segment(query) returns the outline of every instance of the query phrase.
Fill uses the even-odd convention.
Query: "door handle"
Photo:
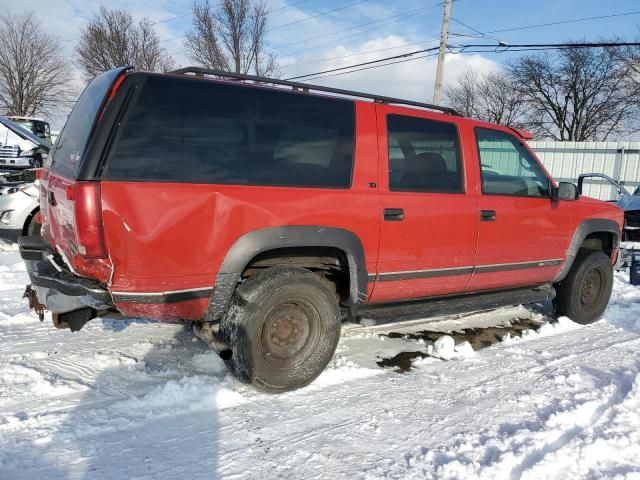
[[[481,210],[480,213],[481,221],[490,222],[492,222],[496,220],[496,214],[495,210]]]
[[[52,206],[56,206],[57,204],[53,191],[49,191],[48,198],[48,203]]]
[[[404,210],[401,208],[387,208],[383,210],[383,216],[385,221],[404,221]]]

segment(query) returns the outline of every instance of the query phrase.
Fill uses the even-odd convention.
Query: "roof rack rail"
[[[262,83],[292,87],[292,89],[307,92],[312,90],[354,97],[370,99],[380,103],[407,105],[411,106],[440,111],[452,115],[461,116],[455,109],[421,102],[360,92],[343,89],[277,79],[259,76],[227,72],[220,70],[197,67],[185,67],[166,73],[175,74],[192,74],[199,77],[203,77],[207,75],[215,76],[239,80],[245,80]]]

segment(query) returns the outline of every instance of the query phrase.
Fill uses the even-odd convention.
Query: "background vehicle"
[[[622,241],[627,241],[636,242],[640,241],[640,186],[632,194],[622,185],[610,177],[606,175],[598,173],[581,174],[578,179],[578,188],[581,195],[585,179],[592,178],[601,179],[609,183],[614,187],[617,197],[611,201],[621,208],[624,212],[624,223],[622,235]]]
[[[39,192],[38,187],[34,182],[35,176],[33,171],[28,171],[18,174],[8,174],[0,176],[0,239],[15,241],[22,235],[39,235],[41,227],[37,220],[39,209]]]
[[[95,77],[78,100],[60,136],[54,156],[42,170],[40,197],[43,220],[42,237],[25,236],[18,242],[33,284],[26,291],[34,307],[45,305],[53,312],[54,324],[77,330],[100,312],[116,310],[124,314],[166,320],[193,320],[196,333],[219,352],[237,379],[274,393],[307,385],[326,367],[336,349],[343,317],[356,321],[363,315],[379,321],[408,309],[423,316],[448,308],[459,311],[553,299],[556,311],[584,324],[598,320],[610,297],[623,213],[616,205],[577,196],[577,186],[566,182],[556,185],[526,145],[524,132],[459,116],[450,109],[409,101],[289,82],[192,68],[170,74],[132,73],[123,67]],[[228,77],[257,84],[196,77],[192,74]],[[310,89],[341,96],[309,94]]]
[[[41,167],[47,157],[51,147],[48,141],[35,135],[24,127],[4,117],[0,116],[0,170],[13,169],[36,168]]]
[[[44,120],[40,118],[30,117],[14,116],[10,116],[6,118],[8,118],[12,121],[22,126],[28,130],[35,135],[46,141],[50,144],[52,144],[51,133],[50,128],[50,124]]]

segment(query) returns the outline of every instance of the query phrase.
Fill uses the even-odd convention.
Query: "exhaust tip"
[[[224,349],[219,352],[218,353],[218,354],[222,360],[230,360],[232,356],[232,350],[230,349]]]

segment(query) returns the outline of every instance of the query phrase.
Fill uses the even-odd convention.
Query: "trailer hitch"
[[[29,303],[29,308],[35,311],[39,318],[41,322],[44,320],[45,305],[41,304],[38,299],[35,291],[31,287],[31,285],[27,285],[24,293],[22,298],[27,298]]]

